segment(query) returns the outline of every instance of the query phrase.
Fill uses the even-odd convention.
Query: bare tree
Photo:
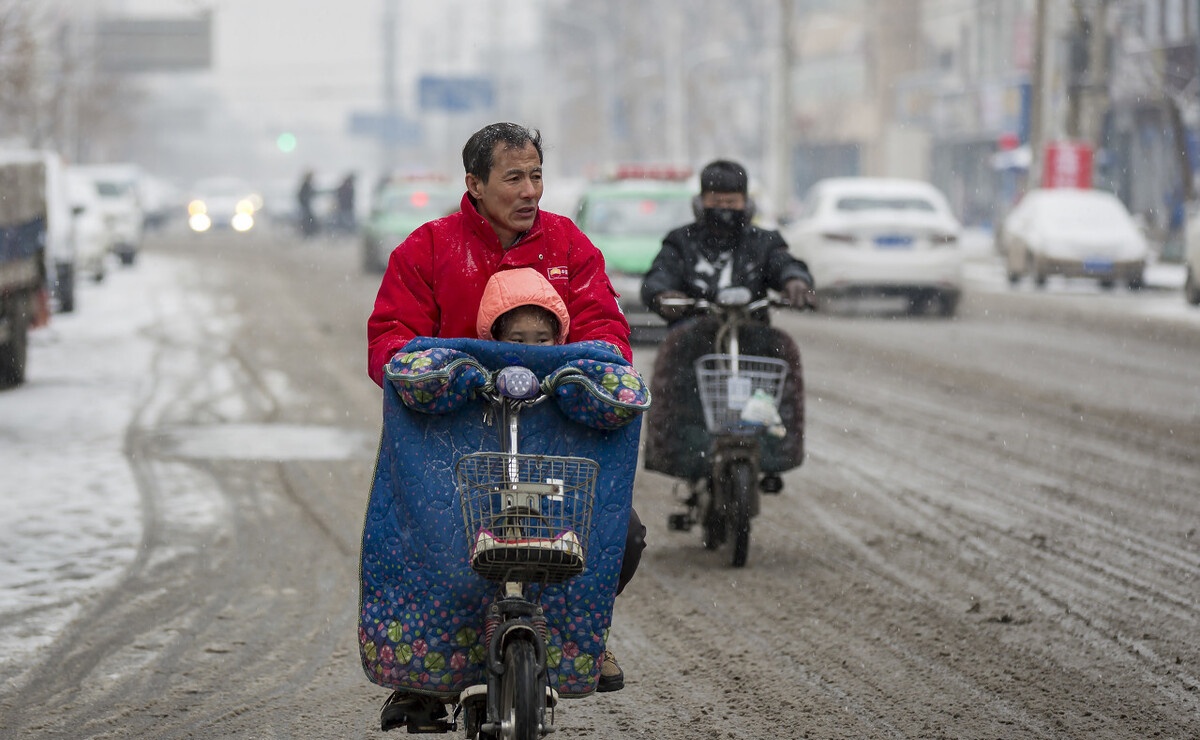
[[[0,0],[0,138],[19,139],[31,146],[54,148],[76,161],[119,157],[125,152],[127,132],[132,130],[130,115],[137,100],[135,90],[124,78],[101,73],[96,67],[94,49],[86,41],[95,37],[89,32],[90,18],[51,3],[31,3],[26,0]]]
[[[34,8],[29,4],[8,0],[0,5],[0,129],[6,138],[27,138],[36,121],[37,46],[35,35]]]

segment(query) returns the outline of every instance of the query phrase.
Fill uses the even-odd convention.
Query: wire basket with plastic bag
[[[706,354],[696,359],[695,368],[700,399],[708,431],[713,434],[752,434],[764,431],[779,436],[783,430],[778,408],[781,401],[788,370],[788,363],[779,359],[756,356],[720,354]]]

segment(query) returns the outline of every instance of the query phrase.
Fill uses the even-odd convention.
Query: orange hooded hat
[[[523,305],[535,305],[547,309],[558,319],[559,327],[556,344],[566,343],[570,325],[570,318],[566,305],[557,292],[544,276],[532,268],[517,268],[500,271],[492,275],[485,288],[480,304],[476,325],[478,337],[485,340],[493,340],[492,327],[497,319],[507,311]]]

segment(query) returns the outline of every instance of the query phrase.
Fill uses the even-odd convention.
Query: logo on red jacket
[[[559,267],[552,267],[548,269],[547,274],[548,279],[553,280],[564,280],[568,279],[568,269],[564,266]]]

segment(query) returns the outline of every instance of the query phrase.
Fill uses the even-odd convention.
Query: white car
[[[1015,286],[1025,274],[1032,276],[1035,285],[1042,288],[1050,275],[1095,278],[1102,287],[1109,288],[1122,281],[1132,290],[1143,286],[1144,270],[1149,251],[1147,242],[1125,205],[1113,194],[1101,190],[1066,188],[1030,190],[1005,218],[1000,237],[1009,282]]]
[[[96,282],[102,281],[106,273],[106,257],[111,252],[114,238],[105,222],[106,216],[104,205],[91,177],[68,166],[65,173],[67,195],[71,213],[71,235],[76,251],[76,263],[75,272],[79,275],[86,275]]]
[[[187,206],[188,226],[194,233],[204,233],[213,230],[230,229],[243,233],[248,232],[255,227],[263,205],[263,198],[254,188],[239,178],[228,176],[206,178],[196,182],[191,191]]]
[[[897,296],[907,299],[907,307],[912,313],[932,308],[946,317],[954,315],[962,292],[964,256],[960,244],[961,226],[941,191],[925,181],[895,178],[843,177],[820,180],[807,191],[800,216],[782,230],[792,254],[805,261],[815,280],[818,298]]]
[[[1184,287],[1184,292],[1187,302],[1192,305],[1200,305],[1200,203],[1195,203],[1188,216],[1185,239],[1185,245],[1186,275]]]
[[[71,170],[90,180],[96,194],[104,225],[109,237],[109,249],[120,258],[122,265],[132,265],[141,247],[144,225],[144,216],[137,187],[141,174],[139,168],[132,164],[74,165]]]

